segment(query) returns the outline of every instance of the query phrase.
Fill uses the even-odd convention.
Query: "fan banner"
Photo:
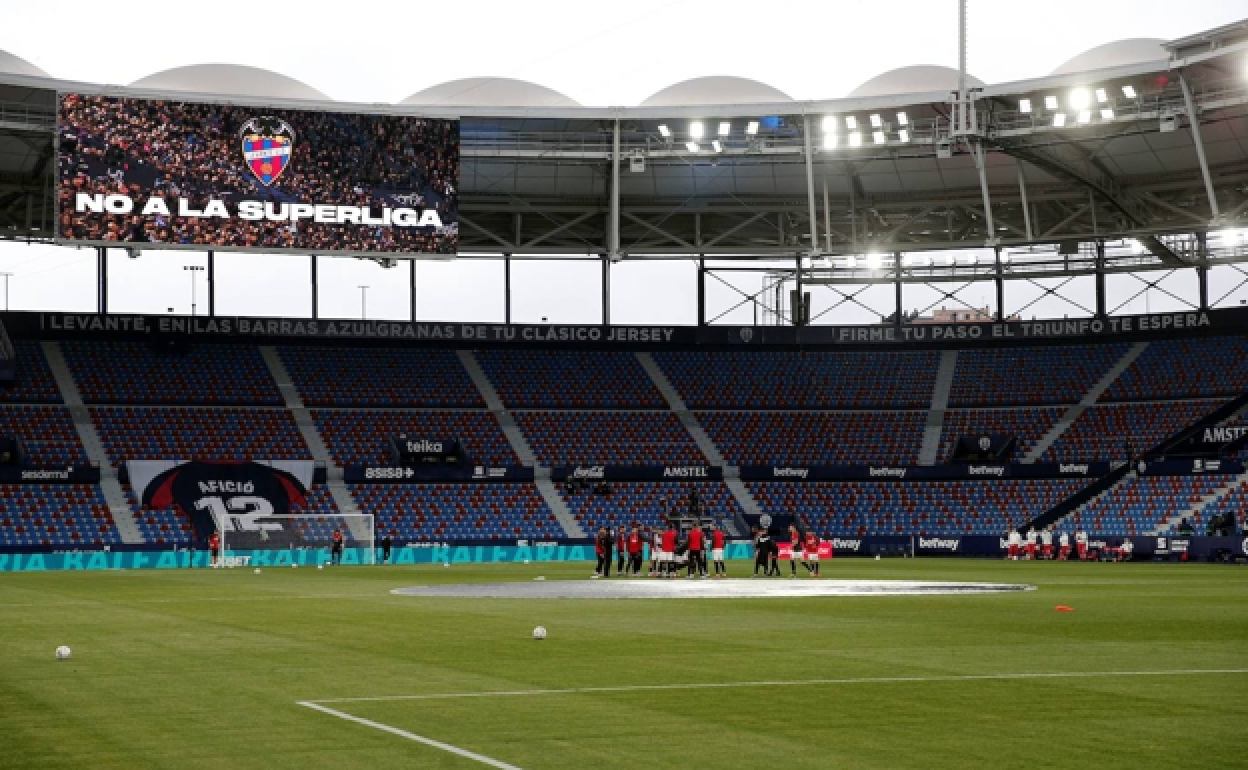
[[[368,115],[64,93],[58,95],[59,176],[57,238],[68,242],[229,249],[268,252],[288,250],[318,253],[456,254],[458,247],[459,121],[400,115]]]
[[[142,504],[154,509],[178,508],[191,517],[194,539],[202,543],[226,520],[244,521],[254,518],[288,514],[307,505],[306,495],[313,482],[315,463],[311,461],[225,461],[134,460],[126,462],[129,479]]]

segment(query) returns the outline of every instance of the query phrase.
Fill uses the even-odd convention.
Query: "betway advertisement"
[[[372,115],[252,107],[64,93],[58,96],[58,239],[76,243],[175,246],[318,253],[456,254],[458,245],[459,122],[400,115]]]

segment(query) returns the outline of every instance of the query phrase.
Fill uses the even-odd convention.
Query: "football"
[[[547,629],[543,626],[538,626],[534,628],[532,633],[534,640],[542,640],[546,639],[547,635]]]
[[[254,569],[254,574],[261,574],[261,569],[257,568]]]
[[[70,647],[63,645],[57,647],[55,652],[57,660],[66,660],[70,658],[72,654]],[[544,628],[543,631],[544,636]]]
[[[317,568],[319,570],[323,570],[323,565],[318,565]]]

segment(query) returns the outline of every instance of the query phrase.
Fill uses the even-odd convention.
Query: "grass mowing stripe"
[[[382,731],[481,763],[502,770],[522,770],[522,768],[449,744],[412,733],[395,727],[356,716],[320,705],[315,702],[299,702],[303,706],[342,719]]]
[[[355,697],[302,701],[298,704],[311,707],[317,704],[362,702],[376,702],[497,697],[506,697],[624,692],[714,689],[786,686],[807,686],[857,684],[922,683],[1084,678],[1238,674],[1248,674],[1248,669],[1176,669],[1151,671],[1049,672],[972,675],[944,675],[920,677],[879,677],[797,680],[765,680],[734,682],[590,687],[555,689],[541,689]]]

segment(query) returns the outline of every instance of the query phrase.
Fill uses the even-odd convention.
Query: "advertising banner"
[[[602,481],[715,481],[723,479],[723,468],[713,466],[647,466],[585,465],[583,466],[560,466],[552,469],[552,480],[559,481],[577,479],[589,482]]]
[[[1018,478],[1095,478],[1109,473],[1112,466],[1107,462],[1076,462],[1045,464],[1008,464],[988,463],[954,464],[939,466],[740,466],[740,477],[745,480],[766,481],[847,481],[858,480],[881,481],[990,480]]]
[[[411,483],[434,482],[531,482],[534,478],[534,469],[520,466],[493,466],[422,465],[413,467],[409,466],[348,466],[344,468],[344,480],[348,483]]]
[[[0,484],[18,484],[23,483],[46,484],[92,484],[100,482],[100,468],[92,465],[82,465],[80,466],[29,467],[0,467]]]
[[[458,246],[459,122],[410,116],[350,114],[64,93],[58,95],[58,137],[59,171],[57,238],[64,241],[105,245],[157,246],[318,253],[456,254]]]

